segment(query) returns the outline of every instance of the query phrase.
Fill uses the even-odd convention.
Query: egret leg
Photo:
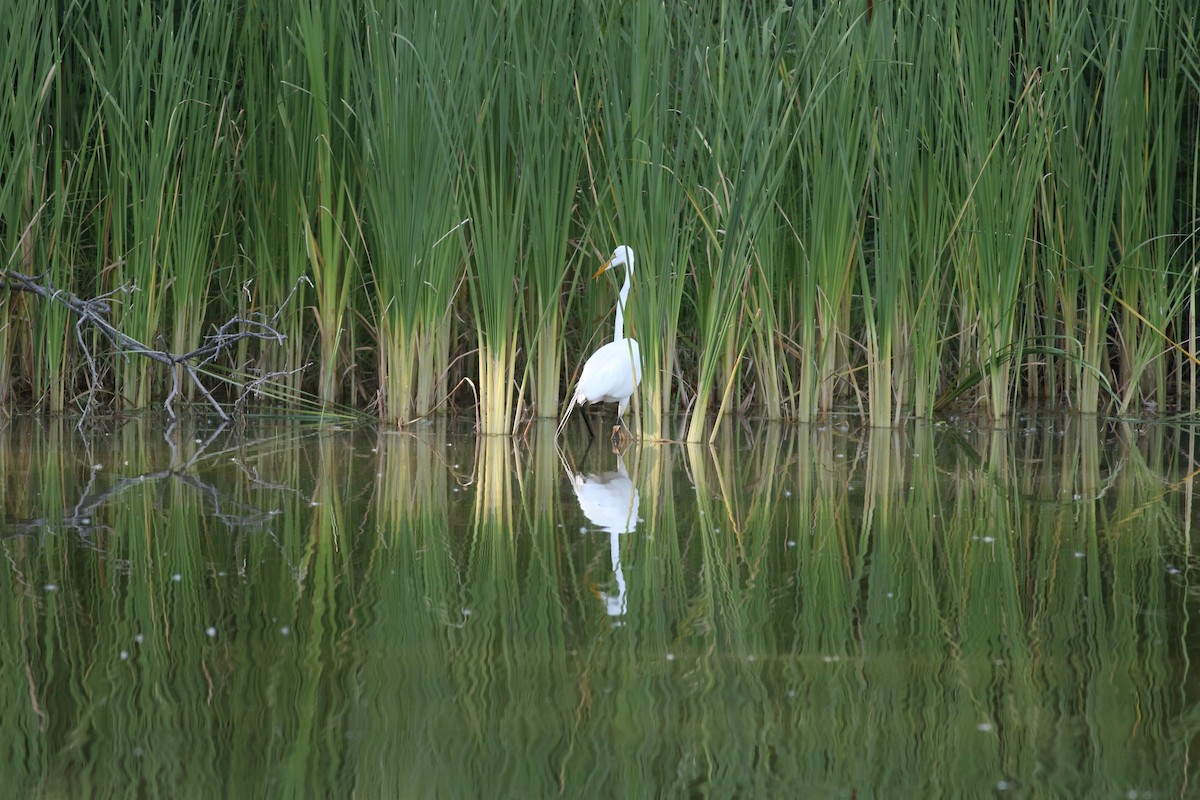
[[[611,439],[615,449],[624,443],[624,439],[627,429],[623,421],[621,414],[622,409],[618,409],[616,421],[612,428]],[[633,434],[629,434],[631,440]]]
[[[589,433],[590,440],[595,440],[595,434],[589,418],[589,416],[586,404],[580,402],[579,409]]]

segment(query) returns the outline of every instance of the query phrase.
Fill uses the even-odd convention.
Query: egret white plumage
[[[618,245],[612,256],[593,276],[593,280],[615,266],[626,266],[625,281],[620,291],[616,311],[614,339],[597,350],[585,363],[574,392],[566,407],[558,432],[562,431],[573,409],[586,403],[618,402],[617,416],[619,425],[614,427],[614,434],[623,424],[623,415],[642,376],[642,365],[638,343],[633,339],[624,337],[624,312],[634,269],[634,253],[627,245]],[[590,433],[595,438],[585,410],[584,419]]]

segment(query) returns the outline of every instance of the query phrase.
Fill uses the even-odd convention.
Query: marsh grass
[[[394,424],[475,402],[482,432],[509,433],[533,415],[552,416],[582,362],[607,336],[612,284],[582,282],[617,243],[631,244],[639,258],[626,323],[643,348],[644,381],[633,403],[643,437],[705,440],[727,414],[808,420],[851,406],[881,426],[955,406],[1002,418],[1026,400],[1092,411],[1192,405],[1196,380],[1194,307],[1200,78],[1196,25],[1184,0],[973,4],[942,0],[763,7],[719,0],[690,5],[457,1],[439,8],[349,0],[295,5],[100,3],[10,14],[0,30],[6,52],[0,122],[0,235],[8,268],[51,273],[56,284],[86,296],[116,290],[114,316],[132,336],[186,349],[214,322],[240,312],[275,310],[303,275],[314,284],[296,295],[305,312],[285,320],[285,347],[239,346],[234,372],[285,371],[273,396],[367,405]],[[89,375],[69,318],[31,303],[7,297],[0,327],[0,391],[55,411],[69,407]],[[117,407],[160,401],[169,381],[138,360],[100,352],[101,389]]]
[[[528,274],[522,337],[527,351],[522,405],[531,405],[536,416],[557,418],[562,388],[567,303],[562,300],[565,288],[573,283],[571,275],[591,262],[588,250],[570,246],[581,232],[577,210],[587,133],[586,121],[578,112],[579,97],[594,95],[592,49],[575,30],[576,16],[562,6],[548,10],[526,2],[514,8],[515,46],[514,62],[518,72],[516,110],[517,140],[514,145],[522,155],[518,180],[530,187],[523,228],[527,232],[519,252],[519,264]]]
[[[446,29],[435,15],[415,14],[404,4],[370,4],[355,51],[361,56],[355,63],[356,114],[363,145],[363,176],[364,238],[372,279],[365,311],[375,330],[380,417],[400,424],[430,413],[443,396],[450,357],[450,315],[461,272],[462,253],[456,207],[450,203],[429,201],[431,197],[452,197],[456,178],[454,149],[447,139],[447,119],[426,84],[442,80],[437,54],[428,52]]]
[[[687,440],[699,441],[709,423],[709,402],[717,403],[712,425],[741,405],[742,363],[748,350],[760,357],[773,355],[774,343],[771,304],[762,291],[762,262],[773,263],[779,254],[761,249],[760,230],[778,225],[774,204],[801,131],[795,120],[799,83],[788,79],[783,59],[794,34],[795,16],[783,13],[748,17],[734,4],[721,4],[716,46],[693,52],[701,85],[697,122],[710,156],[695,197],[696,212],[705,232],[703,246],[706,257],[696,271],[694,285],[697,331],[696,401],[690,415]],[[756,384],[766,388],[768,413],[779,414],[779,376],[759,362]]]
[[[867,183],[867,150],[863,136],[869,119],[859,104],[865,90],[863,71],[858,68],[856,53],[864,18],[844,6],[830,6],[820,15],[802,9],[809,17],[797,23],[796,64],[793,71],[800,86],[798,96],[804,105],[798,151],[782,209],[795,230],[798,260],[793,266],[795,325],[791,337],[796,345],[799,364],[795,395],[789,401],[795,418],[808,421],[833,409],[836,397],[844,397],[852,386],[851,346],[853,334],[851,319],[857,259],[861,256],[864,213],[861,202]]]
[[[294,15],[286,21],[286,64],[291,67],[282,77],[292,90],[280,104],[281,129],[301,182],[299,195],[294,198],[313,284],[315,304],[313,309],[317,330],[317,394],[323,403],[336,403],[343,394],[343,374],[349,354],[354,351],[352,301],[360,289],[358,255],[362,232],[356,179],[361,170],[353,140],[350,100],[353,96],[353,53],[349,32],[357,22],[350,7],[307,0],[293,5]]]

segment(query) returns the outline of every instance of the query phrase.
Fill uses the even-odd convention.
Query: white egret
[[[573,409],[586,403],[618,402],[617,418],[619,424],[614,427],[614,434],[619,431],[630,399],[642,377],[642,365],[639,346],[635,339],[624,337],[624,312],[634,269],[634,253],[627,245],[618,245],[611,258],[593,276],[593,280],[615,266],[626,266],[625,281],[620,291],[616,311],[614,341],[603,345],[586,361],[572,397],[568,403],[558,430],[561,433]],[[584,419],[590,435],[595,436],[584,409]]]

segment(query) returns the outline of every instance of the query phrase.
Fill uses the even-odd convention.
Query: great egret
[[[593,280],[615,266],[626,266],[625,281],[620,291],[617,306],[613,341],[602,346],[586,362],[558,429],[560,435],[574,407],[599,402],[618,402],[617,416],[619,425],[614,427],[614,434],[620,429],[630,398],[641,380],[642,368],[639,345],[635,340],[624,336],[624,311],[634,269],[634,253],[627,245],[618,245],[611,258],[593,276]],[[590,436],[595,437],[585,409],[584,417]]]

